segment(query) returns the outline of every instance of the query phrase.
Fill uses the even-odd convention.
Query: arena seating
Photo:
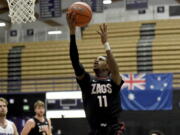
[[[180,73],[180,45],[180,31],[179,20],[160,20],[158,21],[146,21],[140,22],[118,23],[108,23],[109,33],[109,40],[114,56],[115,56],[119,66],[120,73],[138,73],[137,56],[137,46],[140,36],[140,29],[142,24],[149,23],[155,23],[155,37],[152,43],[152,62],[153,72],[158,73],[166,72],[170,72],[174,73],[174,87],[180,87]],[[22,50],[21,55],[21,91],[25,92],[36,91],[49,91],[70,90],[74,90],[78,89],[75,78],[74,74],[69,57],[69,41],[47,41],[49,42],[29,43],[24,43],[18,44],[25,46]],[[101,42],[96,32],[100,24],[94,24],[85,29],[83,33],[83,39],[77,41],[81,61],[88,72],[93,73],[92,67],[94,59],[99,55],[106,55]],[[8,68],[8,54],[10,49],[17,44],[7,44],[5,45],[0,45],[0,79],[1,81],[0,88],[2,92],[6,92],[8,88],[8,71],[13,68],[16,73],[16,62],[14,62],[14,66]]]
[[[160,73],[165,72],[169,72],[174,73],[173,86],[175,88],[176,88],[180,87],[180,56],[180,37],[180,26],[178,25],[180,22],[180,21],[178,18],[177,20],[159,21],[156,26],[156,37],[153,42],[153,71],[156,72]]]

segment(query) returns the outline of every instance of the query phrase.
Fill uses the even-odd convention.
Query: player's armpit
[[[83,75],[76,76],[78,80],[82,80],[85,76],[85,73],[81,74]]]

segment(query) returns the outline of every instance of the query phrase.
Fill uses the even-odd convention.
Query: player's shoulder
[[[49,121],[47,122],[51,121],[51,119],[46,117],[44,117],[45,121]]]
[[[45,118],[48,120],[46,121],[51,121],[51,119],[49,118]]]
[[[33,118],[31,118],[26,121],[32,123],[35,122],[35,119]]]
[[[35,125],[35,121],[32,117],[30,120],[29,118],[26,122],[26,125],[31,125],[31,126]]]
[[[35,123],[34,119],[32,118],[30,119],[28,119],[25,124],[26,127],[34,128],[36,124]]]
[[[118,84],[115,82],[114,81],[112,78],[110,78],[111,82],[111,84],[115,86],[120,87],[124,84],[124,80],[120,79],[120,80]]]
[[[51,119],[47,118],[48,123],[51,124]]]
[[[14,125],[14,122],[10,120],[6,119],[7,123],[7,124]]]
[[[14,129],[16,127],[14,122],[10,120],[8,120],[6,119],[8,127],[10,127]]]
[[[83,76],[81,78],[77,78],[77,81],[80,82],[89,82],[91,80],[92,76],[89,72],[84,72]]]

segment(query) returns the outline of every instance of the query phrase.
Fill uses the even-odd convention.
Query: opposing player
[[[93,69],[95,73],[95,77],[86,72],[82,65],[80,64],[78,51],[76,43],[75,34],[75,13],[67,13],[67,22],[69,27],[70,33],[70,57],[77,79],[77,81],[82,91],[84,110],[85,108],[86,117],[90,126],[91,130],[89,135],[124,135],[124,124],[120,123],[120,114],[121,110],[120,103],[120,96],[119,92],[121,87],[124,82],[119,74],[118,66],[112,53],[108,41],[107,25],[103,24],[99,28],[98,34],[100,35],[103,46],[104,44],[106,55],[108,56],[99,56],[95,59]]]
[[[35,102],[34,106],[35,116],[31,119],[28,120],[25,125],[21,133],[21,135],[52,135],[51,126],[51,121],[46,118],[45,119],[44,113],[45,115],[45,106],[43,101],[42,101],[39,100]]]
[[[17,129],[14,123],[6,119],[6,117],[8,110],[7,106],[8,104],[7,100],[3,98],[0,98],[0,135],[18,135]]]

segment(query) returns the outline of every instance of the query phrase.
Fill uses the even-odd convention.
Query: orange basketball
[[[76,22],[76,26],[83,26],[87,25],[90,21],[92,17],[92,11],[90,6],[84,2],[77,2],[73,3],[68,9],[69,14],[70,13],[75,12],[76,14],[76,20],[75,18]]]

